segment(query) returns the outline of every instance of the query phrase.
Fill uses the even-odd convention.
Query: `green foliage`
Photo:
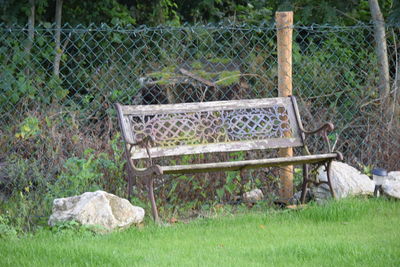
[[[66,230],[79,230],[81,225],[77,222],[77,221],[74,220],[70,221],[60,222],[53,226],[52,229],[52,230],[56,232],[60,232]]]
[[[53,48],[48,45],[53,40],[51,35],[44,33],[36,35],[35,45],[29,54],[20,43],[26,40],[23,35],[17,34],[10,32],[3,36],[3,43],[0,49],[0,61],[2,65],[2,71],[0,75],[0,112],[14,109],[18,104],[33,105],[49,104],[53,101],[61,101],[69,94],[69,90],[64,88],[61,81],[58,77],[50,75],[48,63],[54,60],[53,52]]]
[[[194,61],[191,65],[193,69],[202,69],[203,67],[203,63],[202,63],[199,61]]]
[[[156,82],[161,85],[165,85],[172,82],[171,79],[175,77],[176,77],[175,68],[175,66],[172,66],[168,67],[164,67],[161,71],[149,73],[148,76],[154,78],[158,80]]]
[[[361,173],[362,173],[370,177],[372,177],[372,171],[374,168],[374,166],[373,165],[369,165],[359,164],[359,168],[361,169]]]
[[[303,173],[302,168],[294,168],[294,175],[293,184],[294,188],[299,189],[297,190],[301,190],[301,186],[303,181]]]
[[[26,117],[20,127],[20,131],[17,133],[16,133],[15,137],[25,139],[23,138],[28,138],[40,134],[39,120],[35,117]]]
[[[162,16],[161,17],[161,21],[159,22],[163,23],[168,24],[172,26],[179,26],[180,24],[180,18],[176,10],[178,7],[174,0],[161,0],[159,1],[160,5],[159,4]]]
[[[231,71],[211,72],[204,70],[204,64],[199,61],[194,61],[191,65],[193,68],[192,72],[199,77],[211,81],[216,79],[218,80],[214,83],[220,86],[229,86],[238,83],[241,75],[240,71]],[[182,75],[175,72],[176,66],[167,66],[169,67],[164,67],[161,71],[149,73],[147,76],[157,79],[155,82],[160,85],[164,85],[173,84]],[[219,64],[228,64],[232,60],[227,58],[213,58],[209,60],[210,63]]]
[[[40,212],[49,212],[50,210],[43,199],[43,195],[45,194],[44,190],[39,192],[32,192],[29,187],[25,187],[23,191],[12,192],[14,193],[5,201],[2,201],[0,204],[1,209],[4,210],[7,216],[7,221],[10,226],[19,233],[30,232],[37,228],[40,218],[35,218],[35,214],[43,214]],[[43,194],[41,198],[36,194]]]
[[[103,179],[101,182],[102,186],[107,192],[111,192],[121,196],[125,195],[126,182],[124,178],[126,176],[126,172],[125,167],[126,163],[125,152],[121,143],[121,137],[118,132],[109,142],[111,153],[107,154],[103,153],[98,154],[97,163],[98,172],[103,174]]]
[[[264,0],[258,1],[253,0],[249,1],[233,0],[227,1],[217,0],[219,1],[209,0],[203,0],[194,2],[187,0],[180,0],[178,6],[178,10],[184,21],[193,22],[201,21],[214,22],[228,20],[236,22],[257,23],[261,21],[269,21],[272,17],[273,9],[271,4]]]
[[[391,5],[388,18],[388,22],[393,24],[397,24],[400,22],[400,0],[393,0],[391,4]],[[389,0],[388,2],[390,2]]]
[[[214,22],[229,21],[237,23],[258,24],[264,21],[272,21],[274,18],[273,14],[277,11],[294,11],[295,21],[304,24],[321,24],[352,25],[356,22],[369,22],[371,18],[368,0],[355,1],[333,0],[324,1],[312,0],[279,0],[274,1],[260,0],[202,0],[198,1],[184,0],[150,0],[145,3],[138,1],[106,0],[96,1],[85,1],[72,0],[63,2],[63,21],[73,25],[94,23],[98,24],[103,23],[114,25],[144,24],[154,26],[159,24],[178,26],[185,22]],[[5,0],[0,15],[0,22],[13,23],[25,24],[30,13],[29,1],[17,0]],[[54,22],[54,15],[55,3],[48,0],[36,0],[36,22]],[[392,23],[398,22],[399,13],[399,0],[379,1],[380,7],[385,17]]]
[[[93,149],[88,149],[88,139],[84,139],[72,113],[66,116],[62,113],[52,114],[52,110],[47,110],[48,117],[40,113],[32,113],[21,122],[15,124],[14,128],[6,129],[1,145],[7,155],[4,167],[0,168],[0,189],[2,198],[0,200],[0,210],[6,212],[11,225],[20,232],[31,231],[47,223],[47,219],[50,214],[53,198],[70,196],[92,190],[102,189],[124,197],[126,184],[124,180],[125,175],[124,164],[125,166],[124,153],[120,139],[120,135],[116,134],[107,144],[106,149],[101,153]],[[65,142],[72,144],[73,153],[60,149],[60,145]],[[64,122],[60,128],[59,118]],[[64,158],[67,153],[71,153],[69,157]],[[68,145],[63,148],[68,150]]]
[[[330,111],[326,120],[331,120],[331,118],[343,118],[339,121],[335,121],[335,128],[341,129],[353,118],[361,116],[359,108],[354,103],[356,99],[371,98],[377,98],[377,92],[374,88],[378,87],[376,79],[378,71],[376,65],[372,63],[377,59],[373,48],[366,44],[367,41],[362,30],[353,31],[349,28],[350,32],[344,32],[340,34],[333,32],[329,32],[325,33],[323,38],[310,36],[307,39],[307,49],[302,48],[298,43],[294,43],[293,52],[294,69],[293,80],[301,90],[301,95],[306,95],[310,98],[316,97],[320,101],[312,103],[315,109],[317,102],[321,109],[328,108]],[[361,44],[355,48],[348,45],[353,42]],[[332,141],[338,137],[333,133],[329,136]],[[360,71],[367,75],[359,75]],[[357,64],[358,68],[354,68],[354,64]],[[334,89],[331,85],[335,85]]]
[[[227,64],[231,62],[232,60],[229,58],[222,58],[218,57],[214,57],[207,60],[210,62],[216,64],[220,63],[221,64]]]
[[[84,151],[83,158],[74,157],[67,159],[64,165],[64,169],[57,179],[53,186],[51,186],[51,191],[53,195],[59,197],[63,197],[77,195],[87,191],[95,191],[101,189],[98,185],[103,174],[97,171],[99,163],[94,154],[92,149],[88,149]]]
[[[7,239],[11,239],[17,236],[17,232],[15,228],[11,224],[9,219],[8,216],[7,216],[0,214],[0,239],[7,238]]]
[[[123,157],[124,153],[118,143],[120,139],[120,135],[117,135],[109,142],[112,150],[112,155],[105,153],[97,153],[92,149],[86,149],[83,153],[83,157],[74,157],[68,158],[64,164],[63,170],[58,176],[53,185],[50,185],[50,191],[52,196],[57,197],[64,197],[81,194],[88,191],[105,190],[118,193],[124,193],[120,191],[126,185],[122,178],[125,174],[124,168],[125,162]]]
[[[107,229],[99,225],[82,225],[78,222],[74,220],[70,221],[66,221],[57,223],[53,226],[51,228],[51,232],[55,234],[55,235],[68,236],[77,236],[87,237],[94,236],[97,234],[110,232]]]
[[[215,83],[221,86],[227,86],[239,83],[239,79],[241,74],[240,71],[224,71],[219,74],[219,80]]]
[[[61,37],[66,46],[61,59],[60,79],[52,74],[54,55],[54,1],[36,0],[37,19],[34,43],[29,54],[26,50],[28,43],[25,29],[5,29],[1,37],[0,58],[0,113],[7,126],[1,128],[1,152],[7,156],[9,179],[0,183],[1,189],[6,191],[9,202],[0,204],[10,210],[12,223],[25,230],[42,221],[29,214],[48,215],[53,197],[67,196],[100,189],[124,195],[125,177],[123,150],[116,132],[114,102],[131,103],[144,92],[138,78],[148,76],[157,80],[158,85],[168,85],[178,78],[177,67],[184,62],[191,64],[192,72],[202,78],[214,81],[219,87],[228,87],[239,83],[244,72],[249,86],[246,97],[267,97],[276,92],[277,77],[275,31],[262,26],[261,20],[273,20],[273,12],[278,9],[294,9],[296,22],[311,24],[328,22],[343,25],[370,20],[368,1],[277,1],[203,0],[199,1],[177,0],[152,0],[148,2],[107,0],[95,1],[64,1],[63,21],[73,25],[97,23],[99,29],[65,27]],[[312,106],[330,119],[340,117],[341,121],[335,121],[336,128],[343,129],[356,117],[366,117],[354,102],[364,99],[378,100],[376,59],[368,29],[348,28],[339,32],[334,28],[321,32],[317,29],[295,28],[293,79],[299,96],[310,96],[310,102],[318,98]],[[156,187],[159,202],[167,208],[198,209],[205,205],[233,201],[234,197],[254,188],[267,187],[273,197],[277,187],[276,177],[261,171],[252,171],[241,175],[237,171],[224,174],[181,176],[175,177]],[[16,22],[25,25],[29,11],[28,1],[5,1],[0,20],[9,24]],[[231,19],[232,24],[254,24],[256,27],[194,27],[133,29],[128,24],[169,25],[177,26],[185,22],[219,22]],[[226,65],[240,61],[240,71],[209,71],[209,64]],[[382,1],[382,6],[385,16],[389,11],[394,18],[399,2],[394,0],[394,9],[390,10],[391,1]],[[138,183],[135,187],[136,202],[144,202],[146,189]],[[181,163],[201,162],[206,159],[184,156]],[[329,136],[331,141],[347,139],[335,132]],[[301,175],[296,168],[295,183],[300,185]],[[237,154],[230,157],[239,160],[245,155]],[[183,139],[194,134],[189,132],[179,137]],[[196,95],[188,90],[177,93]]]

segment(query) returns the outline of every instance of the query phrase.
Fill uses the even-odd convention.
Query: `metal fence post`
[[[292,43],[293,21],[293,12],[276,12],[277,41],[278,63],[278,93],[279,97],[283,97],[292,95]],[[293,196],[293,166],[282,167],[280,174],[281,185],[280,192],[280,197],[282,201],[286,201]],[[289,157],[293,156],[293,148],[283,148],[279,150],[279,157]]]

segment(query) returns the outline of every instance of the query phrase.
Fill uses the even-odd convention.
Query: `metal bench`
[[[232,171],[252,168],[273,167],[292,165],[303,165],[303,180],[301,201],[304,202],[308,183],[316,181],[309,179],[307,164],[318,163],[326,166],[329,186],[333,197],[335,197],[330,178],[330,166],[333,159],[343,159],[340,153],[331,151],[327,132],[332,131],[334,127],[331,123],[326,123],[316,130],[307,131],[303,128],[295,97],[285,97],[243,100],[217,101],[210,102],[156,105],[124,105],[116,104],[119,122],[126,145],[127,158],[132,174],[138,177],[146,176],[149,196],[151,202],[153,218],[159,221],[153,190],[154,178],[165,174],[177,174],[222,171]],[[210,153],[262,150],[278,149],[289,147],[303,147],[304,154],[300,156],[256,159],[198,164],[160,166],[153,163],[153,159],[163,157]],[[311,155],[305,143],[306,135],[320,133],[327,144],[328,149],[326,153]],[[133,161],[144,159],[148,162],[147,168],[138,168]]]

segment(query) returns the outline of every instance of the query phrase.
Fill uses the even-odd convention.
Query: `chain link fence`
[[[269,97],[277,96],[277,61],[276,30],[274,26],[201,25],[197,26],[167,27],[111,28],[107,26],[72,27],[66,24],[61,30],[60,49],[55,50],[55,34],[57,30],[54,26],[43,24],[33,30],[34,39],[30,41],[28,27],[21,27],[1,25],[0,48],[0,121],[5,135],[4,129],[29,117],[35,117],[35,112],[43,112],[51,110],[53,115],[58,112],[65,114],[58,123],[78,123],[82,136],[110,136],[117,130],[113,106],[115,102],[141,104],[173,103]],[[378,89],[378,67],[374,46],[373,25],[357,25],[352,27],[312,26],[295,25],[293,49],[293,92],[299,99],[302,114],[308,128],[312,128],[325,121],[333,121],[337,129],[331,136],[336,149],[343,152],[347,162],[352,164],[377,165],[391,169],[400,169],[400,143],[398,130],[383,122]],[[399,26],[388,26],[387,32],[392,91],[392,96],[399,95]],[[383,107],[391,110],[391,122],[400,120],[393,107]],[[57,57],[59,60],[59,70],[55,70]],[[398,104],[395,100],[392,105]]]
[[[78,183],[92,182],[101,177],[104,190],[124,195],[126,172],[121,171],[122,153],[117,148],[119,128],[113,103],[132,104],[157,104],[271,97],[278,96],[278,75],[276,29],[274,25],[200,25],[176,27],[164,27],[112,28],[105,25],[84,27],[64,25],[62,29],[57,29],[52,25],[43,24],[36,27],[32,33],[28,27],[0,25],[0,148],[0,166],[6,161],[14,162],[8,169],[0,167],[0,193],[19,191],[27,193],[35,189],[50,198],[77,192],[59,191],[73,181],[77,181],[76,188],[85,187]],[[327,121],[334,122],[336,129],[329,136],[336,150],[341,151],[347,163],[367,170],[372,165],[394,170],[400,169],[399,93],[400,26],[387,26],[387,35],[391,90],[390,101],[382,101],[379,96],[379,68],[374,47],[373,25],[359,25],[348,27],[294,25],[293,30],[293,93],[297,96],[305,127],[309,129],[317,127]],[[188,179],[191,185],[181,183],[179,191],[172,180],[165,180],[169,185],[156,188],[158,194],[168,202],[172,197],[189,201],[196,198],[215,199],[224,182],[233,179],[243,185],[244,180],[220,174],[211,177],[205,174],[205,179]],[[260,179],[262,184],[269,183],[269,191],[276,192],[279,185],[275,171],[251,173],[250,179]],[[321,151],[323,145],[320,138],[311,138],[308,143],[311,150]],[[94,160],[90,155],[94,153],[105,153]],[[54,38],[60,30],[60,43]],[[42,198],[39,193],[30,198]],[[38,209],[32,206],[32,212]]]
[[[50,24],[42,24],[30,31],[28,27],[0,25],[0,204],[8,205],[9,217],[29,228],[42,220],[47,220],[53,198],[73,195],[92,190],[100,189],[126,197],[127,174],[114,104],[157,104],[271,97],[278,96],[277,31],[275,25],[200,25],[176,27],[150,27],[124,28],[92,25],[88,27],[64,25],[60,30]],[[400,170],[400,123],[399,119],[400,53],[400,25],[386,26],[391,89],[389,101],[383,101],[379,95],[379,70],[374,44],[373,25],[365,25],[347,27],[294,25],[293,30],[293,94],[297,96],[304,125],[308,129],[315,128],[327,121],[333,122],[336,128],[329,136],[335,149],[343,153],[346,162],[367,172],[373,166],[385,167],[389,170]],[[168,177],[157,182],[156,191],[161,209],[174,207],[185,202],[186,208],[198,208],[208,201],[233,202],[244,190],[261,187],[270,199],[275,198],[280,186],[277,169],[262,169],[247,173],[207,173],[200,176]],[[321,138],[313,137],[307,141],[311,151],[324,151]],[[146,192],[144,184],[136,180],[134,194],[143,200]],[[226,160],[241,160],[245,155],[232,153],[235,155],[219,155]],[[301,182],[300,169],[295,169],[295,185]],[[262,151],[249,156],[262,156]],[[58,30],[61,40],[56,40]],[[17,201],[4,201],[11,198]]]

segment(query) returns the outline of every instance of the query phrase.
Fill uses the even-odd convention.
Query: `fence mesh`
[[[124,28],[92,25],[88,27],[64,25],[60,31],[60,42],[58,47],[55,37],[58,29],[52,25],[45,24],[36,27],[30,34],[28,27],[0,25],[0,133],[11,148],[4,149],[6,154],[11,151],[28,151],[27,146],[33,148],[26,157],[39,154],[48,162],[41,166],[56,175],[66,159],[89,147],[99,150],[105,149],[115,133],[119,131],[113,104],[117,102],[125,104],[147,104],[174,103],[270,97],[277,96],[278,75],[276,29],[274,25],[245,26],[231,25],[200,25],[176,27],[154,27]],[[393,170],[400,168],[400,145],[398,105],[400,80],[399,53],[400,26],[390,26],[386,27],[391,90],[391,101],[385,102],[379,97],[379,70],[374,45],[373,25],[359,25],[348,27],[294,25],[293,30],[293,94],[297,96],[306,129],[314,128],[326,121],[334,122],[336,130],[329,136],[336,150],[343,152],[346,162],[356,166],[369,165],[384,167]],[[29,136],[49,134],[53,144],[46,143],[39,146],[29,140]],[[309,141],[311,149],[318,150],[322,144],[316,138]],[[39,152],[49,145],[54,146],[44,154]]]
[[[14,123],[34,110],[58,106],[63,112],[78,111],[76,119],[83,123],[85,134],[101,135],[106,121],[113,120],[108,131],[115,132],[113,103],[140,104],[176,103],[202,101],[253,98],[277,96],[277,59],[276,30],[274,26],[219,26],[213,25],[124,29],[104,26],[76,27],[65,25],[61,30],[60,51],[55,50],[55,33],[57,29],[52,25],[42,25],[34,29],[34,40],[30,41],[28,27],[8,27],[2,24],[0,38],[1,60],[0,123],[5,126]],[[331,137],[336,143],[336,149],[342,151],[349,162],[381,165],[392,169],[399,168],[399,139],[382,122],[378,89],[379,70],[374,49],[373,25],[360,25],[351,27],[309,26],[298,26],[294,27],[293,58],[293,92],[300,100],[303,116],[310,128],[326,120],[334,122],[337,130]],[[398,37],[399,27],[387,27],[388,48],[393,96],[398,87]],[[57,53],[60,57],[59,76],[55,75],[55,62]]]

